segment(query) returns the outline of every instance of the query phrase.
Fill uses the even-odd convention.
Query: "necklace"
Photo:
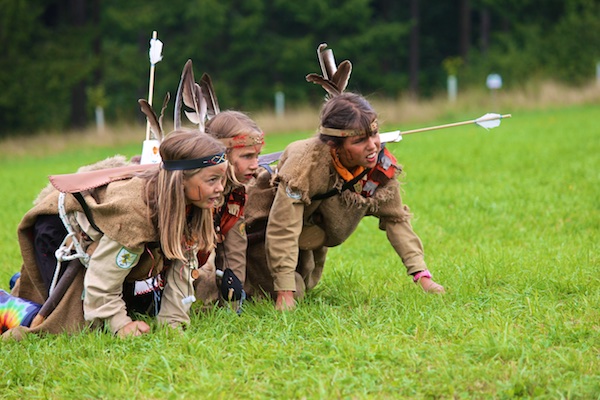
[[[197,237],[194,235],[187,235],[187,233],[184,237],[184,251],[187,262],[186,264],[190,271],[191,276],[194,280],[198,278],[200,274],[198,269],[199,267],[198,258],[197,254],[198,254],[199,243]]]

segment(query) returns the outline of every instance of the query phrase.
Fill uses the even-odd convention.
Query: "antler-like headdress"
[[[333,98],[343,93],[347,86],[352,68],[351,62],[347,60],[343,61],[336,67],[333,51],[327,48],[327,43],[321,43],[317,49],[317,54],[323,76],[313,73],[306,75],[306,81],[321,85],[328,92],[328,97]],[[328,128],[320,126],[319,133],[325,135],[338,137],[359,136],[366,134],[361,130],[356,130]],[[373,121],[370,128],[373,131],[378,130],[377,121]]]
[[[336,66],[333,51],[327,48],[327,43],[321,43],[317,49],[317,55],[322,71],[322,76],[315,73],[307,74],[306,81],[321,85],[327,92],[329,96],[333,97],[343,93],[348,83],[352,68],[351,62],[347,60],[342,61],[338,66]]]

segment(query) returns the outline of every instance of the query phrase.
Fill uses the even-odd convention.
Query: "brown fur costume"
[[[144,181],[138,178],[116,181],[86,193],[84,197],[98,227],[109,237],[128,247],[137,247],[158,242],[156,229],[149,219],[143,199]],[[39,195],[33,208],[25,214],[18,228],[18,237],[23,263],[19,282],[12,291],[13,295],[42,304],[47,300],[48,294],[34,255],[33,226],[39,215],[56,215],[58,211],[58,191],[48,185]],[[57,333],[64,332],[72,333],[83,329],[88,323],[84,320],[82,300],[84,269],[82,268],[56,308],[43,323],[32,329],[20,327],[7,331],[3,336],[11,336],[20,339],[24,333],[33,332]],[[163,258],[157,246],[148,246],[152,253],[151,257],[145,252],[137,266],[129,273],[128,280],[146,279],[149,273],[156,275],[163,269]],[[125,162],[124,158],[116,157],[88,167],[83,167],[78,172],[122,166]],[[83,210],[73,195],[67,194],[65,201],[66,213]]]
[[[350,236],[364,216],[373,215],[380,219],[380,229],[385,230],[387,225],[391,226],[395,223],[407,224],[411,217],[408,208],[402,204],[397,179],[393,179],[377,189],[372,197],[367,198],[348,190],[323,200],[310,200],[313,196],[327,192],[333,188],[341,188],[344,182],[336,171],[332,164],[329,145],[322,143],[317,137],[292,143],[286,149],[279,163],[277,172],[273,177],[265,170],[260,173],[256,185],[248,188],[248,200],[246,210],[246,217],[249,242],[247,261],[247,278],[245,288],[249,294],[260,295],[262,291],[274,296],[273,271],[269,268],[265,251],[264,235],[275,196],[277,185],[283,185],[298,196],[304,204],[302,231],[298,242],[299,248],[296,270],[296,297],[301,297],[306,289],[312,289],[320,280],[326,257],[327,248],[336,246],[342,243]],[[410,272],[426,269],[421,259],[413,265]],[[400,254],[402,245],[388,232],[392,244]],[[395,178],[401,173],[399,167]]]

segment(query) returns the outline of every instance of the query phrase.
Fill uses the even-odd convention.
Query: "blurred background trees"
[[[322,101],[323,92],[304,80],[306,73],[319,72],[315,51],[319,43],[326,42],[334,51],[337,60],[350,59],[354,67],[349,89],[390,99],[405,95],[424,98],[443,91],[446,83],[445,60],[461,58],[458,74],[461,87],[484,84],[486,76],[492,72],[501,74],[507,87],[523,85],[533,79],[547,79],[577,85],[592,81],[600,56],[600,3],[596,0],[306,0],[169,0],[0,0],[0,136],[21,132],[81,127],[93,122],[94,108],[101,103],[108,122],[142,118],[136,99],[147,97],[149,67],[148,50],[153,29],[164,43],[163,60],[156,67],[154,98],[156,107],[167,92],[175,93],[182,67],[187,59],[193,59],[196,73],[208,72],[213,79],[222,108],[249,110],[272,107],[275,91],[284,91],[288,106]]]

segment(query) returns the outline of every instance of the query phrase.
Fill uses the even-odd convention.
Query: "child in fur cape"
[[[5,332],[4,336],[19,338],[26,332],[41,332],[54,333],[79,331],[88,325],[105,326],[119,336],[137,336],[149,332],[150,328],[146,322],[132,319],[122,295],[124,282],[139,280],[164,272],[165,281],[158,321],[173,326],[181,326],[189,322],[190,299],[193,294],[192,278],[193,270],[198,268],[197,255],[198,251],[211,252],[214,246],[214,230],[211,210],[221,201],[227,165],[223,144],[205,134],[182,129],[173,132],[161,143],[160,152],[163,161],[160,165],[130,166],[73,174],[73,179],[87,186],[64,194],[64,209],[80,243],[89,256],[87,268],[81,268],[53,311],[35,326],[14,328]],[[11,293],[15,296],[42,304],[47,302],[49,285],[36,247],[45,241],[56,239],[36,236],[36,224],[42,217],[57,216],[61,195],[58,190],[50,189],[24,217],[18,230],[23,263],[20,280]],[[88,173],[97,177],[102,174],[102,184],[90,185]],[[84,203],[77,200],[73,193],[81,193]]]
[[[314,288],[321,278],[328,248],[342,244],[356,228],[363,217],[373,216],[379,219],[379,228],[385,231],[389,241],[406,267],[407,274],[427,292],[444,293],[444,288],[433,281],[425,263],[422,243],[411,227],[409,208],[402,203],[397,178],[402,170],[393,155],[381,144],[376,112],[364,97],[351,93],[344,93],[351,70],[351,63],[346,59],[337,68],[331,50],[323,43],[317,51],[323,75],[309,74],[307,80],[321,85],[329,95],[321,110],[317,137],[292,143],[285,150],[273,176],[267,171],[261,171],[254,187],[249,188],[246,212],[249,243],[248,251],[246,291],[250,294],[268,293],[276,300],[276,309],[291,309],[295,307],[295,299],[301,298],[306,290]]]

